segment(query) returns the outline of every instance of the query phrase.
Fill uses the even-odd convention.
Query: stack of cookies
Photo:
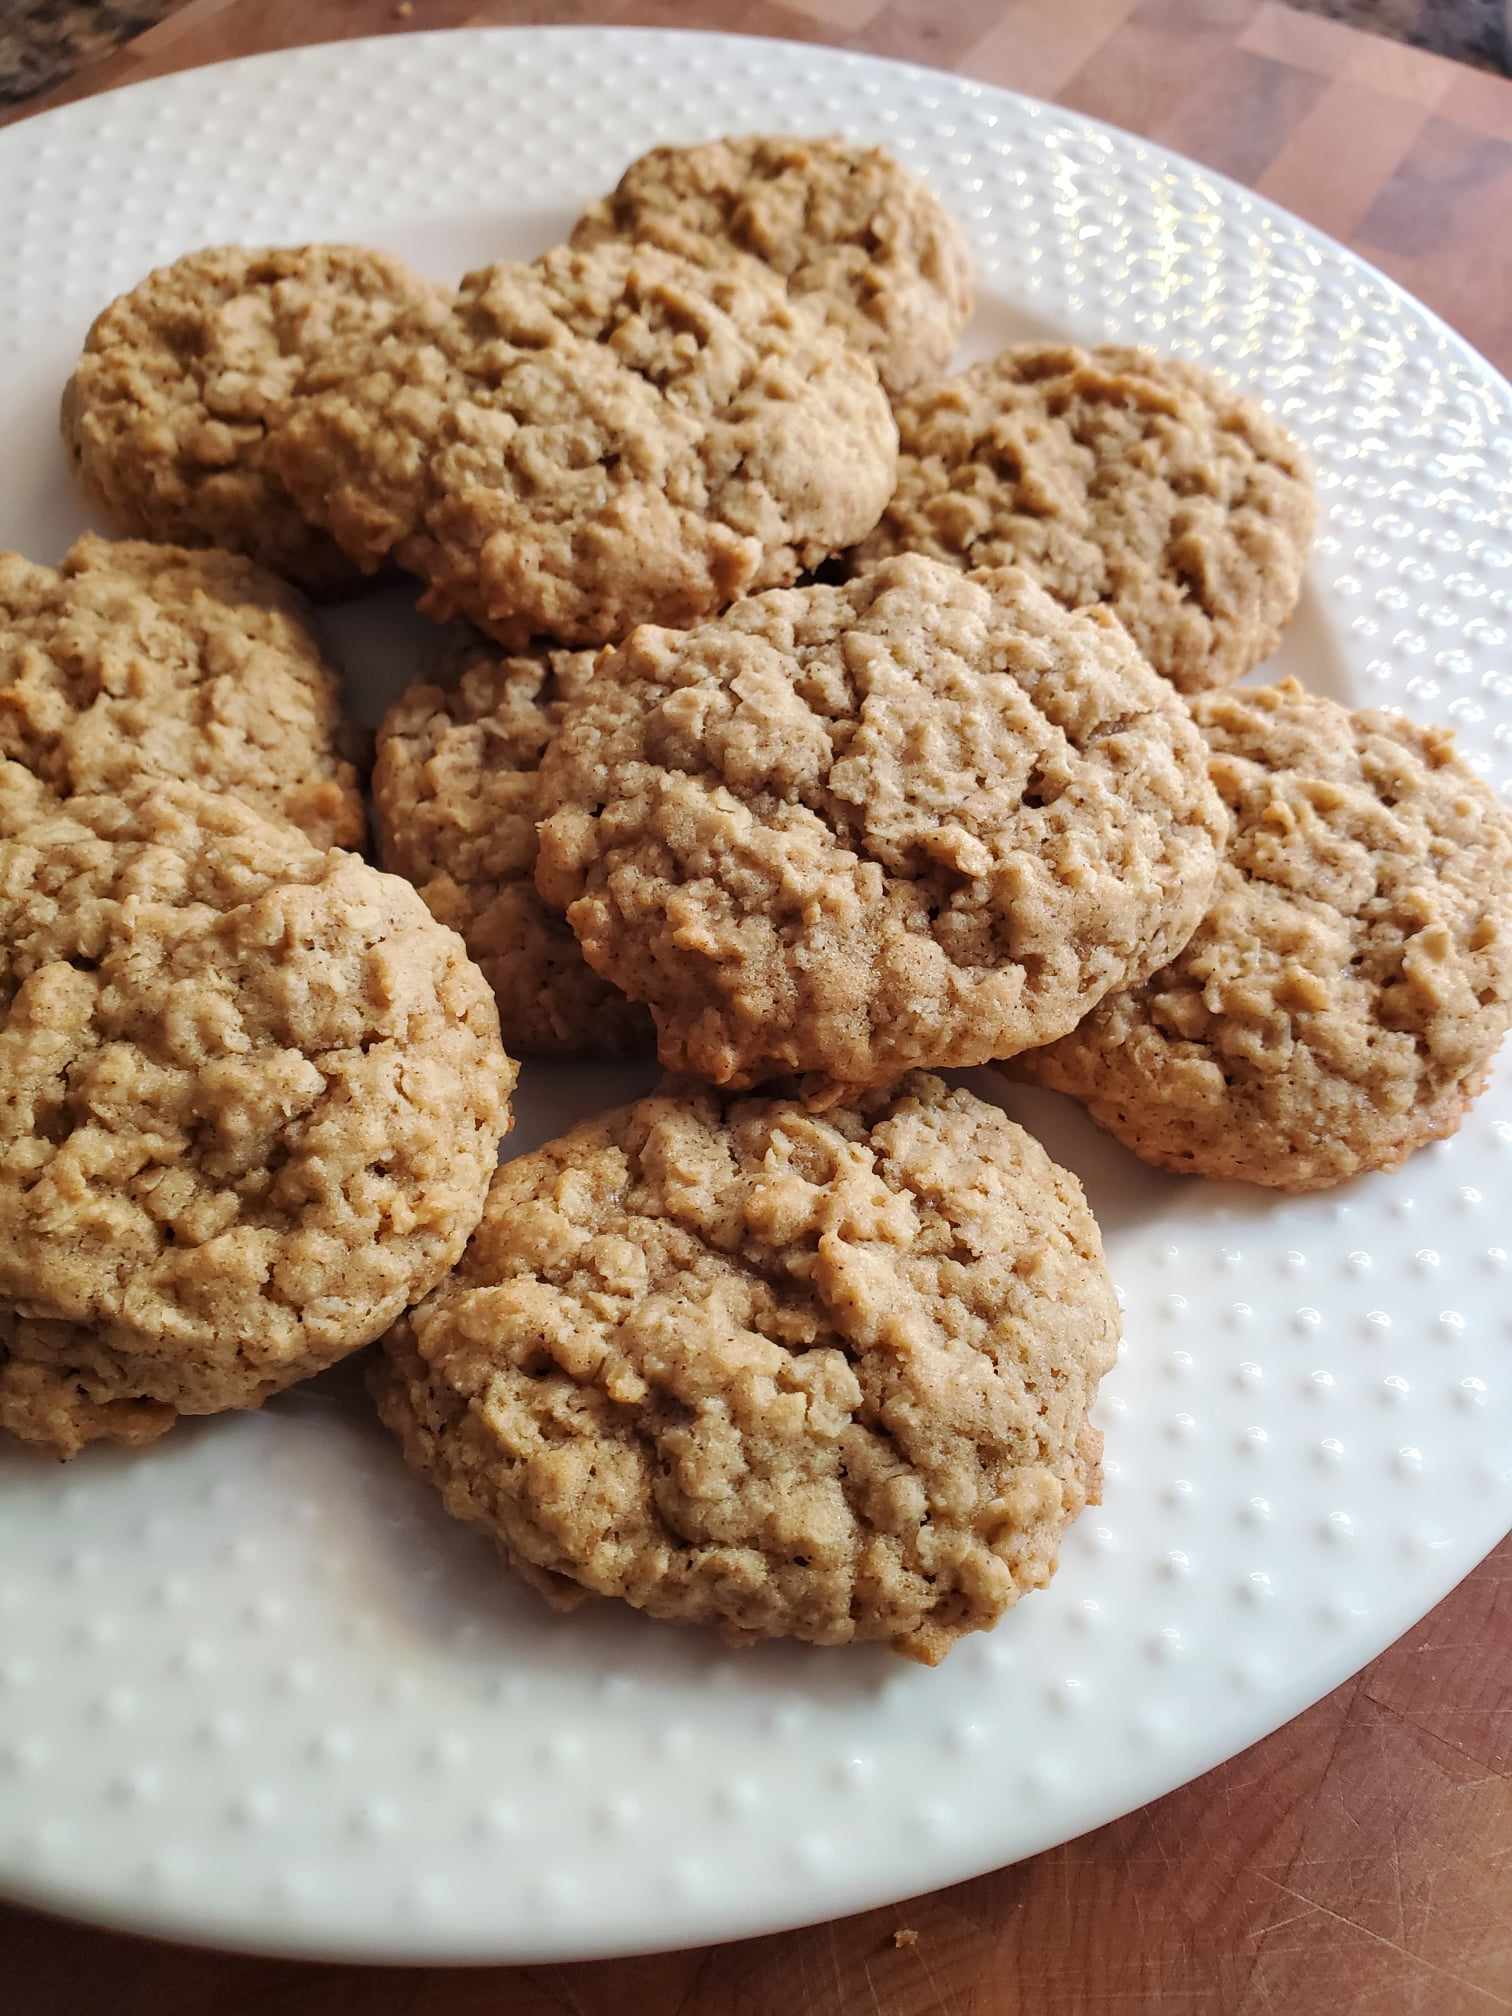
[[[1512,824],[1442,734],[1247,677],[1274,648],[1299,598],[1315,508],[1298,444],[1256,404],[1196,366],[1114,346],[1026,345],[946,377],[974,292],[964,238],[930,193],[883,152],[838,142],[757,137],[652,151],[543,258],[472,272],[450,293],[359,247],[202,251],[150,277],[98,318],[64,398],[64,434],[84,487],[127,541],[83,540],[59,570],[0,562],[0,1050],[0,1426],[67,1454],[89,1439],[147,1440],[180,1414],[251,1405],[384,1333],[371,1387],[408,1460],[555,1605],[603,1595],[742,1639],[879,1640],[929,1664],[1051,1576],[1063,1529],[1100,1488],[1092,1400],[1118,1345],[1117,1303],[1079,1183],[996,1108],[934,1073],[993,1060],[1066,1091],[1157,1166],[1305,1189],[1392,1164],[1459,1123],[1512,1017]],[[335,687],[295,588],[329,598],[391,572],[417,577],[444,642],[382,724],[371,782],[382,874],[356,855],[364,817]],[[656,1045],[662,1089],[492,1173],[514,1062],[630,1053]]]

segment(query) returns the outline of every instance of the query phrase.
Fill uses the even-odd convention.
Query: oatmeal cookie
[[[20,835],[33,822],[56,815],[61,797],[32,772],[0,752],[0,839],[11,839]]]
[[[824,1645],[879,1640],[929,1665],[1052,1576],[1062,1530],[1099,1493],[1101,1437],[1087,1422],[1098,1382],[1114,1361],[1120,1322],[1097,1231],[1077,1181],[993,1105],[918,1073],[817,1117],[791,1098],[734,1098],[676,1083],[502,1167],[459,1271],[393,1331],[372,1376],[382,1416],[456,1517],[485,1529],[538,1590],[565,1608],[588,1594],[618,1597],[662,1620],[720,1624],[736,1640],[789,1636]]]
[[[829,138],[746,136],[681,147],[659,146],[632,163],[611,195],[594,205],[575,226],[570,243],[584,250],[614,238],[650,242],[709,266],[736,250],[760,259],[776,270],[795,296],[815,303],[849,344],[871,356],[890,395],[898,395],[943,371],[974,303],[972,262],[961,230],[926,187],[884,150]]]
[[[132,1396],[133,1380],[98,1332],[86,1326],[21,1316],[15,1309],[0,1304],[0,1435],[7,1434],[67,1460],[95,1441],[137,1448],[157,1439],[176,1423],[178,1413],[171,1404]]]
[[[437,919],[459,932],[495,992],[505,1042],[513,1053],[540,1056],[615,1055],[650,1047],[653,1027],[645,1007],[630,1002],[588,966],[564,917],[547,906],[534,888],[539,763],[568,699],[588,689],[595,653],[545,650],[506,658],[496,648],[471,640],[460,643],[439,679],[411,686],[391,708],[379,731],[372,790],[384,866],[412,881]]]
[[[1024,345],[911,396],[898,408],[901,448],[897,489],[880,524],[849,558],[857,569],[895,552],[916,550],[964,568],[1020,564],[1066,608],[1109,605],[1156,668],[1186,694],[1231,683],[1270,655],[1298,599],[1316,512],[1311,480],[1300,445],[1263,409],[1196,365],[1129,348]]]
[[[225,796],[154,779],[119,796],[79,797],[0,836],[0,1338],[4,1420],[48,1433],[63,1452],[88,1435],[161,1426],[156,1407],[192,1414],[253,1405],[369,1342],[439,1281],[460,1254],[484,1202],[514,1078],[484,980],[407,885],[340,851],[323,852]]]
[[[299,386],[333,346],[373,341],[402,313],[439,312],[444,297],[399,261],[376,251],[341,244],[278,248],[215,247],[194,252],[151,274],[97,317],[62,400],[62,429],[68,450],[85,487],[120,529],[146,538],[239,550],[319,595],[347,592],[361,581],[360,570],[302,515],[268,463],[267,439]]]
[[[573,646],[612,642],[641,620],[683,625],[713,613],[752,588],[780,584],[866,534],[880,516],[896,475],[896,428],[873,366],[789,297],[778,278],[750,259],[709,271],[658,249],[611,242],[589,253],[559,248],[532,264],[502,264],[468,275],[448,317],[402,320],[378,346],[351,346],[345,378],[333,361],[329,391],[298,401],[270,447],[278,471],[296,498],[364,568],[393,559],[431,584],[422,606],[442,619],[460,613],[513,650],[542,635]]]
[[[965,574],[919,556],[900,556],[845,586],[816,586],[753,597],[690,633],[644,627],[604,658],[543,759],[538,888],[566,913],[592,966],[654,1011],[663,1061],[721,1084],[746,1085],[783,1072],[816,1073],[813,1097],[836,1085],[884,1083],[912,1066],[980,1063],[1065,1034],[1103,994],[1163,965],[1197,925],[1210,890],[1227,823],[1185,704],[1150,669],[1106,610],[1068,614],[1016,569]]]
[[[1100,1125],[1157,1167],[1296,1190],[1320,1189],[1367,1170],[1394,1167],[1420,1145],[1452,1133],[1483,1084],[1512,1016],[1512,818],[1455,752],[1449,733],[1374,711],[1351,712],[1292,683],[1202,697],[1193,710],[1212,751],[1212,775],[1232,814],[1232,835],[1205,920],[1177,958],[1136,990],[1111,995],[1066,1039],[1018,1060],[1022,1073],[1080,1098]]]
[[[338,675],[323,657],[298,594],[239,555],[90,537],[77,541],[58,570],[0,552],[0,755],[24,766],[59,795],[120,790],[144,775],[183,779],[233,793],[258,811],[290,821],[318,845],[361,845],[365,812],[340,712]]]

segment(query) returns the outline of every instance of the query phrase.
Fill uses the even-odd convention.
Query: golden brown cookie
[[[181,779],[233,793],[255,809],[294,823],[319,845],[359,846],[365,833],[365,812],[340,710],[338,675],[323,657],[298,594],[240,555],[89,537],[77,541],[58,570],[0,552],[0,754],[31,771],[56,794],[121,790],[142,775]]]
[[[652,1026],[646,1009],[627,1000],[588,966],[564,917],[544,903],[534,886],[539,763],[567,701],[590,684],[595,653],[543,650],[512,658],[473,638],[460,645],[438,681],[415,684],[390,709],[379,731],[372,787],[383,865],[413,882],[437,919],[458,931],[495,992],[504,1040],[512,1053],[541,1056],[616,1055],[651,1047]]]
[[[1310,476],[1298,442],[1257,404],[1194,364],[1127,348],[1023,345],[913,395],[898,405],[901,446],[897,489],[880,524],[849,558],[855,568],[900,551],[919,551],[961,567],[1021,565],[1067,608],[1108,605],[1158,670],[1185,693],[1228,684],[1270,655],[1298,599],[1316,512]]]
[[[226,796],[154,779],[119,796],[79,797],[0,836],[0,1349],[0,1413],[13,1432],[49,1435],[62,1453],[100,1432],[136,1438],[163,1424],[154,1406],[189,1414],[252,1406],[372,1340],[449,1270],[479,1217],[516,1071],[501,1049],[492,997],[454,934],[437,925],[409,886],[340,851],[323,852]]]
[[[372,1375],[382,1416],[456,1517],[485,1529],[532,1584],[559,1606],[611,1595],[666,1621],[721,1624],[735,1640],[790,1636],[827,1646],[877,1640],[929,1665],[1053,1575],[1062,1530],[1099,1491],[1101,1437],[1087,1422],[1098,1382],[1114,1361],[1120,1322],[1096,1227],[1077,1181],[995,1107],[922,1073],[817,1116],[790,1098],[736,1098],[677,1084],[502,1167],[458,1273],[394,1330]]]
[[[1418,1146],[1454,1132],[1485,1080],[1512,1016],[1512,818],[1454,751],[1449,733],[1374,711],[1351,712],[1290,682],[1201,698],[1193,711],[1212,751],[1212,775],[1232,814],[1232,835],[1205,920],[1179,956],[1135,991],[1112,994],[1066,1039],[1018,1060],[1022,1073],[1081,1098],[1099,1124],[1151,1163],[1181,1172],[1309,1191],[1399,1163]]]
[[[60,796],[32,772],[0,753],[0,838],[14,838],[37,820],[52,817],[59,808]]]
[[[1065,1034],[1104,993],[1164,964],[1195,927],[1207,900],[1227,823],[1187,709],[1104,610],[1069,615],[1016,569],[964,575],[933,560],[904,555],[843,586],[816,586],[753,597],[693,632],[643,628],[604,658],[543,759],[538,887],[566,912],[592,966],[654,1011],[663,1061],[721,1084],[743,1085],[786,1072],[814,1073],[824,1085],[885,1083],[912,1066],[980,1063]]]
[[[735,250],[763,260],[779,274],[795,296],[816,305],[850,345],[872,356],[888,394],[897,395],[943,371],[974,303],[972,261],[961,230],[926,187],[884,150],[839,140],[778,135],[725,138],[691,146],[655,148],[631,164],[612,193],[587,211],[572,231],[571,244],[583,250],[616,238],[650,242],[705,265],[716,264]]]
[[[360,571],[302,515],[267,462],[267,441],[303,378],[315,373],[330,346],[374,341],[401,311],[438,312],[442,296],[395,258],[357,246],[313,245],[281,248],[211,247],[156,270],[96,318],[63,398],[62,427],[68,450],[88,491],[121,530],[148,538],[240,551],[318,594],[342,594],[360,583]]]
[[[155,1441],[177,1422],[178,1414],[173,1405],[133,1396],[134,1368],[128,1358],[111,1350],[102,1333],[90,1327],[22,1316],[12,1307],[0,1303],[0,1431],[66,1460],[96,1441],[133,1448]]]
[[[431,584],[423,606],[442,618],[460,613],[513,650],[540,635],[578,646],[614,641],[639,621],[689,624],[756,588],[787,581],[872,528],[893,488],[897,432],[874,370],[753,260],[735,260],[713,272],[654,248],[611,243],[589,253],[558,249],[532,264],[494,265],[464,279],[453,310],[438,326],[425,314],[400,322],[378,346],[351,345],[345,377],[333,359],[330,391],[298,401],[270,447],[277,470],[298,501],[366,569],[393,559]]]

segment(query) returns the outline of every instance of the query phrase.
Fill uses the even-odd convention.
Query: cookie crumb
[[[910,1949],[918,1946],[920,1937],[919,1931],[913,1927],[899,1927],[893,1935],[893,1943],[896,1949]]]

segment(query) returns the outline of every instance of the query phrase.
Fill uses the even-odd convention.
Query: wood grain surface
[[[538,1969],[404,1971],[247,1960],[153,1945],[0,1910],[0,2011],[26,2016],[480,2016],[1091,2016],[1478,2016],[1512,2009],[1512,1540],[1410,1634],[1344,1687],[1265,1742],[1149,1808],[1034,1860],[912,1903],[793,1934],[640,1960]],[[1260,190],[1349,243],[1433,306],[1505,370],[1512,368],[1512,83],[1262,0],[632,0],[538,5],[516,0],[190,0],[167,20],[19,114],[168,71],[305,42],[443,26],[580,21],[723,28],[835,43],[946,67],[1062,102],[1176,147]]]

